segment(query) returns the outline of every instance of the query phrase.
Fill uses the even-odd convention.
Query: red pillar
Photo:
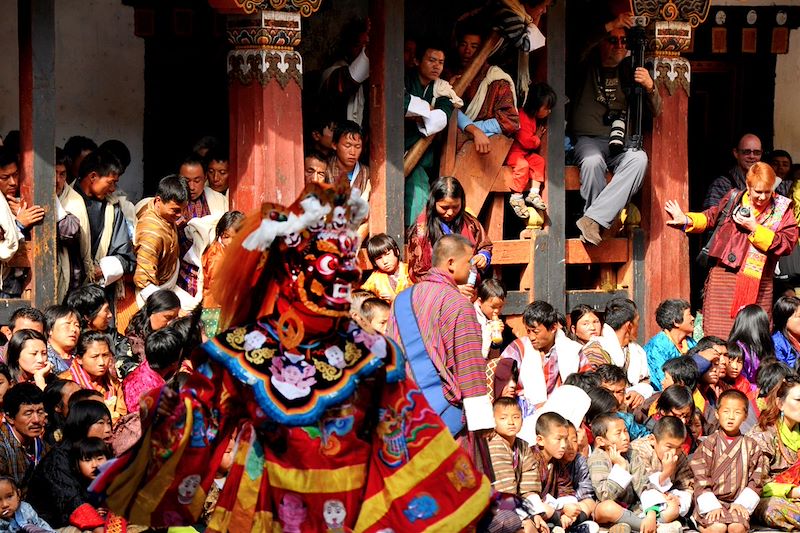
[[[667,217],[664,207],[667,200],[675,200],[688,211],[688,106],[690,71],[689,63],[685,58],[675,55],[655,58],[655,81],[663,102],[661,113],[654,120],[651,144],[648,153],[650,160],[649,182],[645,183],[643,194],[643,221],[648,237],[645,256],[645,310],[642,316],[648,338],[659,331],[654,315],[658,304],[665,299],[678,298],[689,300],[690,290],[688,240],[682,232],[666,226]]]
[[[209,0],[212,7],[227,15],[227,36],[233,47],[228,56],[230,135],[230,190],[231,208],[246,212],[258,209],[263,202],[292,203],[303,188],[303,148],[301,92],[302,80],[302,58],[295,48],[300,44],[301,13],[254,9],[249,13],[230,0]]]

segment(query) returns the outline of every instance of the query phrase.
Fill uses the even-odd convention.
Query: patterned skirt
[[[705,283],[703,303],[703,327],[705,335],[712,335],[727,339],[733,325],[734,319],[731,315],[731,307],[736,285],[737,272],[718,266],[713,266],[710,271]],[[768,262],[764,270],[760,285],[756,303],[766,311],[771,321],[773,290],[773,277],[774,263]]]
[[[761,498],[759,505],[756,508],[753,515],[754,520],[771,528],[788,531],[800,529],[800,501],[787,499],[778,497]]]

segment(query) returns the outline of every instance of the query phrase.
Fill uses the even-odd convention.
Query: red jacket
[[[749,232],[735,223],[730,215],[724,221],[717,221],[720,215],[733,191],[729,191],[718,204],[700,213],[688,213],[693,225],[687,231],[694,233],[699,233],[712,230],[720,222],[721,224],[709,251],[709,257],[714,258],[718,265],[727,267],[734,270],[738,270],[742,264],[748,250],[751,240]],[[762,226],[756,233],[753,245],[767,255],[767,263],[763,272],[771,272],[779,257],[789,255],[796,245],[798,238],[798,227],[791,204],[785,211],[771,241],[767,238],[767,245],[765,249],[760,248],[758,244],[762,240],[765,230],[770,231]],[[746,197],[739,200],[738,205],[747,202]],[[771,209],[775,204],[774,200],[767,209]],[[737,208],[733,206],[731,213]]]
[[[509,151],[507,158],[507,163],[512,166],[518,157],[524,157],[529,153],[538,150],[541,144],[541,139],[536,135],[537,123],[535,118],[526,114],[523,109],[519,109],[519,117],[520,127],[515,135],[515,139]]]

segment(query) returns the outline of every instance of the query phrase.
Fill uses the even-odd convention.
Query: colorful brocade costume
[[[206,530],[214,532],[409,531],[461,531],[478,521],[490,502],[490,482],[478,472],[406,372],[404,356],[395,343],[344,318],[311,340],[307,334],[314,321],[306,315],[294,322],[298,308],[281,305],[295,301],[277,299],[275,311],[220,333],[195,354],[196,370],[180,389],[177,405],[167,417],[157,414],[158,402],[166,400],[158,389],[143,397],[141,414],[144,437],[132,451],[111,463],[92,488],[107,495],[108,506],[129,518],[132,523],[159,526],[195,524],[230,439],[235,438],[232,465]],[[306,310],[316,306],[306,298],[325,292],[325,280],[308,281],[309,294],[304,291],[306,277],[334,270],[328,302],[336,302],[344,266],[354,257],[358,247],[330,228],[330,219],[337,216],[335,207],[326,227],[313,232],[309,245],[299,244],[305,262],[314,255],[316,270],[301,269],[295,281]],[[271,253],[262,271],[274,273],[270,260],[293,261]],[[315,196],[325,200],[334,193],[311,185]],[[291,331],[306,327],[306,337],[292,339]],[[329,243],[337,241],[345,252],[338,256]],[[300,242],[295,234],[285,236],[286,242]],[[335,255],[338,268],[330,269]],[[306,214],[314,208],[306,203]]]

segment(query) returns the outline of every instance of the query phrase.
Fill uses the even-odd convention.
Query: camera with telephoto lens
[[[626,121],[624,116],[621,115],[611,121],[611,127],[609,137],[609,149],[612,154],[616,154],[621,153],[625,146],[626,128]]]
[[[734,215],[738,215],[742,217],[743,218],[749,218],[751,214],[751,212],[749,208],[744,206],[740,206],[734,211]]]

